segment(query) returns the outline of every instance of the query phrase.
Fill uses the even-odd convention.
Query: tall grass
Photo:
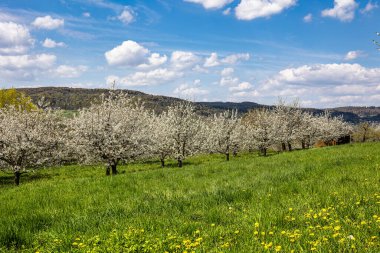
[[[0,174],[0,251],[51,252],[86,252],[91,249],[95,252],[185,252],[222,252],[229,251],[236,252],[285,251],[347,252],[354,251],[380,252],[379,238],[380,224],[380,143],[366,143],[274,154],[268,157],[260,157],[255,154],[245,154],[226,162],[222,156],[216,155],[199,156],[189,159],[182,168],[175,168],[174,161],[166,168],[160,168],[159,162],[137,163],[121,167],[122,174],[106,178],[103,166],[69,166],[42,170],[23,178],[19,187],[14,187],[10,176]]]

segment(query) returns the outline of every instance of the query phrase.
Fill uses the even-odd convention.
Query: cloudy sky
[[[15,87],[61,86],[95,88],[107,88],[115,81],[116,87],[142,91],[147,93],[174,96],[199,101],[250,101],[272,105],[279,97],[290,99],[299,98],[303,105],[323,108],[347,105],[380,106],[380,52],[371,40],[380,38],[375,32],[380,32],[380,1],[371,0],[163,0],[1,0],[0,5],[0,88]]]

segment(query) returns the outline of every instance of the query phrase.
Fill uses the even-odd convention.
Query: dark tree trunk
[[[15,171],[14,174],[14,184],[17,186],[19,186],[21,173],[19,171]]]
[[[290,142],[288,142],[288,150],[291,151],[292,151],[292,147]]]
[[[226,161],[229,161],[230,160],[230,156],[229,152],[226,152],[225,156],[226,154]]]
[[[178,158],[178,166],[180,169],[183,165],[182,159],[180,158]]]
[[[110,165],[107,165],[106,168],[106,176],[110,176]]]
[[[238,147],[236,146],[234,146],[233,151],[233,156],[236,157],[238,152]]]
[[[301,145],[302,145],[302,149],[305,149],[306,147],[305,142],[306,141],[302,140]]]
[[[160,160],[162,169],[164,166],[165,168],[165,160],[162,158]]]
[[[282,145],[282,151],[286,151],[286,147],[285,143],[280,144]]]
[[[261,150],[261,154],[264,156],[268,155],[267,154],[267,149],[266,148],[262,148]]]
[[[117,168],[117,164],[112,164],[111,167],[112,171],[112,175],[114,175],[118,174]]]

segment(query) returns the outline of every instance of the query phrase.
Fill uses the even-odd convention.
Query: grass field
[[[0,173],[0,251],[53,252],[249,252],[380,252],[380,143],[368,143],[331,147],[277,154],[266,157],[259,157],[255,154],[245,154],[226,162],[222,156],[200,156],[189,159],[180,170],[173,164],[167,168],[161,169],[158,162],[149,162],[120,167],[121,174],[106,178],[104,168],[99,166],[71,166],[42,170],[22,177],[20,187],[13,187],[13,177]]]

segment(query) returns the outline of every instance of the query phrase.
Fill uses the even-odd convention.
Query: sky
[[[146,93],[178,97],[195,101],[231,101],[236,102],[249,101],[264,104],[274,104],[280,97],[289,101],[298,99],[302,106],[324,108],[344,106],[380,106],[380,50],[372,41],[380,41],[380,1],[368,0],[162,0],[1,0],[0,5],[0,88],[56,86],[90,88],[111,88],[138,90]]]

